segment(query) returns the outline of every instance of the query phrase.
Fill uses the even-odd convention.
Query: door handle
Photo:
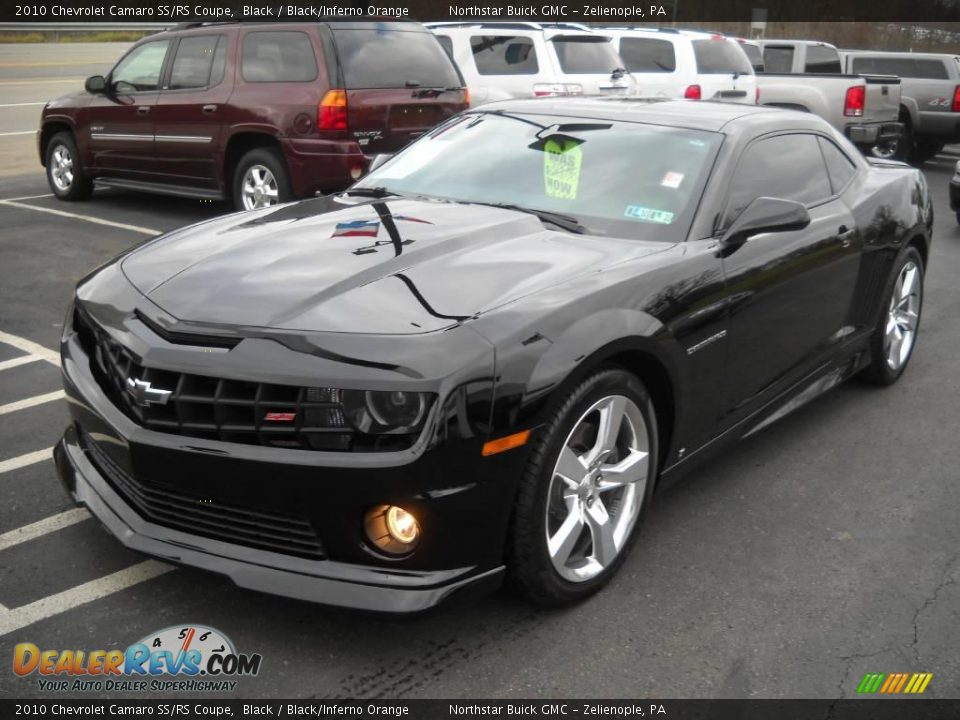
[[[855,233],[855,229],[850,229],[845,225],[841,225],[838,229],[838,233],[837,237],[841,242],[842,246],[845,248],[850,246],[852,238]]]
[[[140,106],[137,110],[137,114],[140,115],[146,115],[150,112],[150,107],[148,106]]]
[[[210,114],[216,111],[218,107],[216,104],[209,104],[202,107],[202,112],[206,114]]]

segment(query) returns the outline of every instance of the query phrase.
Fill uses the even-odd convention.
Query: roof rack
[[[169,29],[173,31],[181,31],[198,27],[214,26],[234,24],[238,21],[210,21],[208,22],[199,21],[195,22],[185,22],[177,24]]]
[[[565,29],[592,32],[595,28],[577,23],[541,23],[530,21],[507,21],[465,20],[463,21],[443,21],[425,22],[424,25],[429,28],[455,28],[459,27],[482,28],[515,29],[526,30]]]

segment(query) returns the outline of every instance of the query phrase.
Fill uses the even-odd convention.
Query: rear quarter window
[[[533,40],[527,37],[503,35],[477,35],[470,38],[471,48],[478,73],[482,75],[532,75],[539,73],[539,65]]]
[[[318,75],[318,67],[312,43],[305,33],[297,31],[254,31],[247,34],[243,41],[241,72],[244,80],[248,82],[308,82],[316,80]]]
[[[697,67],[698,74],[740,74],[753,75],[752,67],[744,52],[735,41],[712,38],[692,41]]]
[[[647,73],[673,73],[676,69],[676,56],[673,44],[667,40],[647,38],[623,37],[620,42],[620,54],[630,72]]]
[[[339,29],[332,24],[333,36],[347,89],[382,89],[412,87],[445,88],[461,87],[463,83],[448,54],[433,33],[421,30],[411,31],[391,29]]]
[[[851,159],[832,142],[822,137],[818,138],[834,194],[838,193],[844,189],[856,172],[856,167]]]

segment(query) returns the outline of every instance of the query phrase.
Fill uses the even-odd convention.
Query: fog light
[[[397,555],[409,553],[415,548],[420,536],[420,530],[419,525],[414,515],[402,507],[391,505],[380,505],[368,511],[365,517],[365,531],[372,544],[378,549],[387,553]]]

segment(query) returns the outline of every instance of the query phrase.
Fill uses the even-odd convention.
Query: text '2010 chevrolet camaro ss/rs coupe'
[[[62,338],[62,360],[72,422],[55,453],[63,484],[125,545],[158,557],[227,575],[241,586],[325,603],[388,612],[418,612],[457,594],[491,588],[507,576],[534,603],[556,606],[577,601],[600,589],[621,566],[656,487],[857,372],[886,385],[903,373],[916,341],[932,222],[931,202],[922,173],[899,163],[867,160],[824,122],[808,114],[731,104],[565,99],[504,102],[460,114],[431,131],[343,194],[224,217],[176,231],[141,245],[80,281]]]

